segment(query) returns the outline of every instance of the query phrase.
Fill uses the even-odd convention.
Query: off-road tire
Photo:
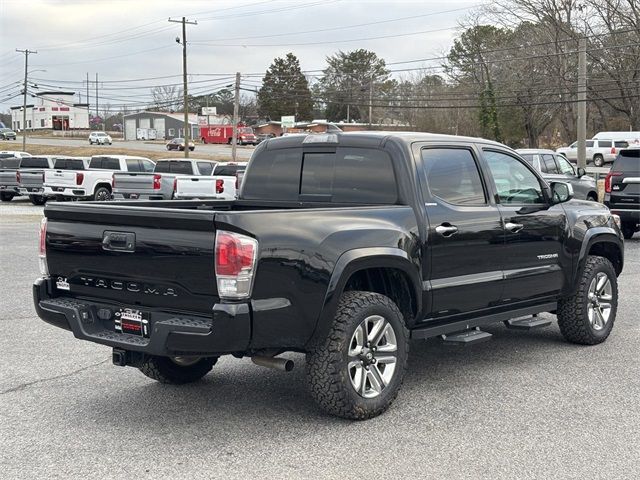
[[[327,337],[312,347],[306,357],[306,379],[311,395],[319,406],[328,413],[343,418],[355,420],[363,420],[375,417],[383,413],[395,399],[402,384],[406,370],[409,347],[409,333],[402,315],[395,303],[387,297],[377,293],[358,291],[348,291],[343,294],[339,301],[333,324]],[[365,318],[372,315],[381,315],[392,325],[397,341],[397,364],[392,379],[376,398],[365,398],[359,395],[352,386],[347,367],[347,358],[350,341],[355,330]]]
[[[7,192],[0,192],[0,201],[4,202],[8,202],[12,200],[15,195],[15,194]]]
[[[613,266],[609,260],[603,257],[588,255],[585,265],[579,280],[577,289],[574,294],[559,301],[557,311],[558,324],[561,332],[565,339],[570,342],[585,345],[594,345],[604,342],[610,334],[614,324],[617,310],[618,291],[616,274]],[[590,324],[587,314],[589,301],[588,296],[588,289],[592,281],[599,271],[607,274],[612,287],[611,313],[608,321],[603,329],[599,331],[594,329]]]
[[[622,223],[621,229],[623,234],[624,239],[631,239],[635,233],[636,229],[634,224],[626,223]]]
[[[598,167],[602,167],[604,164],[604,160],[603,156],[598,154],[593,157],[593,161],[595,166]]]
[[[29,195],[29,199],[32,204],[38,206],[45,205],[47,198],[41,195]]]
[[[170,357],[152,356],[148,356],[138,369],[146,376],[161,383],[168,384],[182,384],[191,383],[199,380],[210,372],[219,358],[213,357],[201,358],[196,364],[185,366],[178,365]]]

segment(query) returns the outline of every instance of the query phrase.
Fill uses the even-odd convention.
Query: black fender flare
[[[577,267],[574,271],[573,285],[581,275],[584,268],[587,256],[593,245],[599,243],[609,243],[615,245],[620,254],[620,271],[622,270],[624,259],[624,253],[623,242],[620,238],[620,235],[614,228],[602,226],[591,228],[585,233],[577,260]]]
[[[412,262],[407,252],[399,248],[389,247],[366,247],[350,250],[344,253],[337,260],[327,287],[322,308],[316,323],[316,327],[309,343],[326,337],[333,321],[339,299],[350,277],[356,272],[369,268],[391,268],[400,270],[408,276],[416,303],[416,313],[422,312],[422,297],[420,273],[420,268]]]

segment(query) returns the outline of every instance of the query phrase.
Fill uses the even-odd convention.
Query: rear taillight
[[[76,175],[76,185],[82,185],[84,178],[84,174],[82,173],[77,172]]]
[[[46,252],[46,241],[47,223],[47,219],[43,218],[40,225],[39,240],[39,257],[40,271],[42,275],[47,276],[49,275],[47,263]]]
[[[616,148],[614,145],[611,149],[610,153],[612,154],[616,154]]]
[[[216,179],[216,184],[215,186],[216,190],[216,194],[222,194],[224,191],[224,181],[220,179]]]
[[[116,185],[116,180],[115,175],[116,174],[112,175],[112,182],[111,180],[112,189],[115,189]]]
[[[19,172],[16,172],[16,182],[19,183],[21,182],[21,176]]]
[[[153,176],[153,189],[155,190],[159,190],[161,187],[161,175],[155,174]]]
[[[215,270],[217,282],[218,293],[221,298],[246,298],[250,296],[256,264],[258,245],[257,240],[242,234],[225,231],[218,231],[216,235],[215,248]]]
[[[178,177],[174,178],[173,185],[173,192],[176,192],[177,190],[177,178]]]
[[[611,186],[612,181],[612,177],[616,176],[620,176],[623,174],[620,172],[610,172],[606,175],[604,183],[605,192],[607,193],[611,193],[612,189],[612,184]]]
[[[45,174],[43,171],[42,176],[42,181],[44,184],[45,178]]]

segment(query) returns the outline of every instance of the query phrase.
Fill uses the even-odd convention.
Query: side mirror
[[[577,170],[577,174],[578,178],[580,178],[587,174],[586,173],[585,169],[581,167],[578,167]]]
[[[573,189],[571,185],[567,183],[561,182],[550,182],[551,194],[551,200],[552,204],[556,204],[566,202],[572,199],[574,195]]]

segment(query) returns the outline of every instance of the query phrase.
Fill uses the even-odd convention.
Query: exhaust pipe
[[[291,360],[282,358],[261,356],[252,356],[251,359],[254,364],[268,368],[289,372],[293,370],[295,363]]]

